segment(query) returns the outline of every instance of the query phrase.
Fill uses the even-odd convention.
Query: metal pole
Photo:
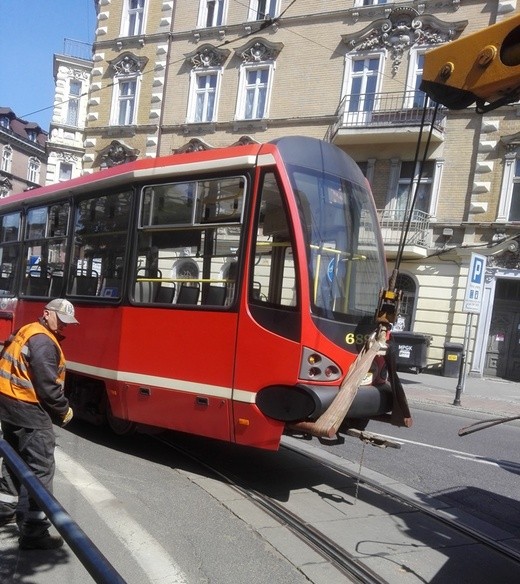
[[[97,584],[126,584],[126,582],[95,545],[58,502],[43,486],[39,480],[14,450],[4,439],[0,438],[0,455],[2,455],[12,471],[45,513],[79,559]]]
[[[466,356],[468,352],[469,346],[469,339],[471,328],[471,323],[473,316],[472,312],[467,314],[464,338],[463,349],[461,357],[461,363],[459,371],[458,381],[456,389],[455,399],[454,400],[453,405],[460,406],[461,404],[461,395],[464,391],[466,376],[465,372],[466,368]]]

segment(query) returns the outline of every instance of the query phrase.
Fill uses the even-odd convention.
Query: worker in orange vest
[[[73,305],[66,299],[53,299],[45,306],[42,317],[37,321],[21,327],[5,345],[0,362],[0,418],[3,437],[26,463],[51,494],[55,467],[54,453],[55,443],[53,422],[63,426],[72,419],[73,413],[64,392],[65,368],[65,358],[60,344],[63,339],[63,329],[70,324],[77,324]],[[21,549],[54,549],[63,545],[63,538],[49,533],[51,522],[30,496],[28,509],[18,521],[20,530],[19,545]],[[3,459],[0,480],[0,525],[17,523],[17,512],[20,490],[20,482]]]

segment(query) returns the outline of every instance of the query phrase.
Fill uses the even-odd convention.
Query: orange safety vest
[[[39,401],[22,355],[27,354],[27,348],[26,344],[31,337],[37,334],[45,334],[53,341],[58,349],[60,357],[56,381],[60,385],[64,388],[65,374],[65,359],[61,348],[55,336],[46,328],[38,322],[34,322],[24,326],[20,329],[8,347],[6,347],[0,362],[0,393],[25,402],[34,403],[38,403]]]

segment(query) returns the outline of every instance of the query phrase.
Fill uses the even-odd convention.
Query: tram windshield
[[[377,218],[370,194],[363,186],[334,175],[294,167],[290,173],[298,202],[305,236],[309,270],[312,309],[315,314],[330,319],[356,323],[375,314],[381,289],[385,283],[384,261]]]

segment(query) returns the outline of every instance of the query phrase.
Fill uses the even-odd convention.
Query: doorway
[[[484,370],[484,375],[497,377],[520,382],[520,283],[516,280],[498,279],[496,283],[495,298],[488,337]]]

